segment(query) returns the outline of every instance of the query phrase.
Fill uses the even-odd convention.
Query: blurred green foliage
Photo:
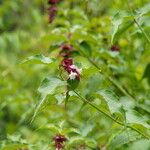
[[[150,4],[148,0],[135,0],[131,1],[111,0],[63,0],[58,6],[58,13],[53,23],[48,25],[47,0],[27,0],[23,1],[17,0],[0,0],[0,149],[5,150],[50,150],[54,149],[54,143],[52,138],[59,133],[64,134],[68,139],[65,146],[65,150],[110,150],[135,150],[139,149],[146,150],[150,150],[150,142],[144,136],[149,137],[150,111],[150,52],[149,48],[150,44],[149,40],[150,36]],[[76,90],[82,97],[77,96],[73,91],[69,91],[69,99],[65,108],[66,92],[66,83],[59,81],[59,65],[61,60],[58,56],[60,43],[71,43],[77,52],[74,57],[76,64],[81,65],[83,70],[80,83]],[[93,104],[108,115],[104,115],[86,103],[84,99]],[[114,52],[109,49],[113,45],[117,45],[121,48],[119,52]],[[117,121],[111,120],[108,116],[114,117]],[[116,124],[118,120],[124,124],[122,125]],[[137,133],[134,128],[143,134]],[[70,35],[70,40],[66,37]],[[129,124],[132,128],[128,127]]]

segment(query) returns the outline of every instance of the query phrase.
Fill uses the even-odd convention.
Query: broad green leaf
[[[57,78],[53,78],[55,77],[51,78],[45,78],[42,82],[39,88],[38,89],[38,90],[40,94],[39,98],[39,102],[37,106],[36,107],[35,112],[34,110],[34,115],[33,115],[32,119],[31,123],[32,122],[39,110],[44,103],[46,99],[47,95],[53,95],[56,91],[57,88],[63,86],[67,85],[66,84],[66,82],[61,80]]]
[[[150,63],[148,64],[147,65],[144,72],[143,77],[143,78],[147,78],[148,80],[149,86],[150,84]]]
[[[112,31],[113,29],[111,40],[112,45],[116,34],[118,30],[120,25],[121,25],[122,21],[122,17],[120,20],[119,16],[120,16],[118,12],[114,17],[112,21],[113,21],[112,24],[113,22],[113,27]]]
[[[94,44],[98,44],[96,42],[96,38],[90,34],[85,31],[82,31],[85,29],[83,28],[79,29],[78,29],[73,33],[72,38],[73,41],[84,41]]]
[[[49,124],[44,128],[48,128],[51,132],[52,130],[53,134],[55,133],[56,134],[60,133],[60,129],[55,125],[51,124]]]
[[[75,136],[77,137],[73,137],[68,141],[68,145],[73,145],[79,143],[84,143],[85,139],[84,138],[80,136]]]
[[[126,121],[129,125],[137,130],[142,134],[144,134],[142,135],[148,138],[150,138],[150,136],[148,132],[148,131],[150,128],[150,127],[147,123],[146,121],[148,120],[144,119],[142,115],[135,111],[131,110],[127,110],[126,113]]]
[[[131,125],[130,123],[130,126],[137,130],[138,132],[139,130],[139,134],[144,135],[142,136],[148,139],[150,139],[150,135],[149,130],[150,128],[148,128],[141,124],[136,123],[132,123]]]
[[[95,126],[95,125],[91,123],[87,123],[83,125],[81,129],[81,133],[83,137],[85,137],[92,131]]]
[[[125,31],[129,28],[134,24],[133,18],[131,17],[124,16],[123,14],[119,13],[117,13],[114,17],[112,22],[113,24],[112,35],[111,40],[111,44],[114,44]]]
[[[56,88],[62,86],[66,85],[66,82],[54,77],[50,78],[45,78],[42,82],[39,88],[38,89],[39,92],[43,95],[49,95],[50,93],[50,95],[54,94]]]
[[[26,149],[28,148],[28,146],[23,144],[10,144],[1,149],[4,150],[13,150]]]
[[[49,43],[62,42],[67,40],[68,39],[64,36],[66,35],[54,33],[49,33],[51,34],[44,35],[41,39],[43,42],[48,41]]]
[[[78,129],[72,128],[67,128],[63,130],[64,133],[68,135],[68,134],[73,136],[76,135],[81,135],[81,133]]]
[[[74,145],[75,146],[80,145],[84,145],[85,143],[86,149],[86,150],[90,150],[92,148],[93,150],[95,146],[96,148],[96,144],[97,144],[95,140],[86,138],[81,136],[77,136],[75,137],[71,137],[73,138],[69,139],[68,144],[69,146],[73,146]],[[88,147],[89,145],[89,149]]]
[[[27,59],[23,61],[23,65],[25,63],[38,64],[50,64],[54,62],[56,60],[53,58],[45,57],[45,56],[41,54],[36,54],[38,55],[31,56],[27,58]]]
[[[106,102],[108,105],[109,109],[112,114],[114,113],[118,113],[122,114],[123,113],[122,110],[122,106],[120,102],[119,101],[118,95],[117,97],[113,92],[112,92],[108,90],[102,90],[97,92],[101,97],[102,95],[102,97]]]
[[[147,4],[143,6],[143,7],[139,9],[140,15],[145,15],[149,13],[150,13],[150,3],[147,3]]]
[[[75,80],[68,79],[67,81],[69,90],[75,90],[78,86],[80,81],[75,79]]]
[[[126,110],[126,117],[127,123],[134,123],[141,124],[145,126],[148,126],[147,122],[146,124],[147,119],[144,118],[141,114],[134,110]]]
[[[128,129],[124,131],[121,131],[120,133],[120,131],[116,134],[112,136],[110,141],[109,142],[108,149],[111,150],[116,150],[118,147],[118,149],[120,148],[121,150],[121,146],[123,146],[125,144],[127,144],[131,142],[135,141],[139,139],[141,139],[141,135],[140,135],[136,132],[129,129]]]
[[[94,74],[94,71],[93,73],[89,80],[88,81],[87,85],[86,86],[85,92],[86,94],[90,94],[97,91],[102,83],[103,79],[103,77],[99,74],[98,73]]]
[[[80,44],[80,49],[85,56],[91,56],[92,52],[91,46],[85,41],[82,41]]]
[[[139,108],[144,110],[146,112],[150,114],[150,108],[149,110],[150,106],[149,105],[143,104],[138,104],[137,107],[139,107]]]

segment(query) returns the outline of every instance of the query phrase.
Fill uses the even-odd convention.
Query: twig
[[[113,78],[109,76],[100,69],[102,68],[99,68],[99,67],[94,61],[87,57],[87,58],[92,65],[96,67],[99,71],[99,73],[103,75],[114,85],[119,89],[120,92],[121,90],[121,93],[133,99],[134,99],[133,96],[132,96],[126,92],[126,90],[117,83]]]
[[[127,5],[131,13],[134,18],[134,21],[137,26],[143,34],[149,43],[150,43],[150,39],[146,33],[140,25],[135,17],[134,17],[133,10],[130,6],[129,1],[127,0]]]
[[[147,139],[148,139],[150,138],[137,129],[133,127],[128,124],[125,124],[117,120],[110,115],[105,112],[101,109],[96,106],[85,98],[77,92],[74,90],[73,90],[76,95],[84,102],[85,102],[90,105],[90,106],[94,108],[99,112],[103,114],[118,124],[122,126],[124,126],[133,130],[140,134]]]

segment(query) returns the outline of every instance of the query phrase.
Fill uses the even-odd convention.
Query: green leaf
[[[143,76],[143,78],[147,78],[148,80],[149,86],[150,84],[150,63],[148,63],[145,69]]]
[[[145,137],[150,138],[149,132],[148,131],[150,128],[150,127],[147,123],[146,121],[147,121],[141,114],[136,111],[132,110],[127,110],[126,113],[126,122],[132,127],[138,131]]]
[[[34,114],[32,118],[32,119],[31,123],[33,121],[39,110],[44,103],[46,99],[47,95],[52,95],[57,91],[55,90],[59,87],[65,86],[66,84],[66,82],[61,80],[57,78],[53,78],[55,77],[51,78],[45,78],[42,82],[39,88],[38,87],[39,94],[40,92],[39,102],[37,106],[36,107]]]
[[[127,123],[136,123],[141,124],[145,126],[148,126],[146,122],[147,121],[141,114],[134,110],[126,110],[126,115]]]
[[[130,126],[140,132],[138,133],[144,136],[142,137],[148,138],[146,139],[150,139],[149,129],[143,125],[141,124],[136,123],[132,123],[131,125],[130,123]]]
[[[23,149],[27,149],[28,147],[26,145],[22,144],[10,144],[1,149],[4,150],[12,150]]]
[[[142,138],[141,137],[137,132],[136,132],[129,129],[122,131],[120,131],[116,134],[114,136],[113,134],[109,142],[108,149],[111,150],[117,150],[115,149],[119,148],[125,144],[127,144],[131,142],[135,141]]]
[[[82,41],[80,44],[80,49],[85,56],[91,56],[92,52],[91,46],[85,41]]]
[[[102,95],[102,97],[106,102],[108,105],[109,109],[112,114],[114,113],[118,113],[123,114],[121,102],[120,104],[119,99],[112,91],[106,90],[102,90],[97,92],[101,97]]]
[[[83,125],[81,129],[81,133],[83,137],[85,137],[92,131],[95,126],[96,125],[91,123],[87,123]]]
[[[103,79],[101,75],[97,73],[95,75],[94,72],[88,81],[87,86],[86,84],[86,89],[85,90],[86,94],[91,94],[97,91],[98,88],[99,90],[99,88],[102,83]]]
[[[47,95],[52,94],[50,95],[54,94],[56,88],[62,86],[66,85],[66,82],[54,77],[50,77],[52,78],[45,78],[42,82],[39,88],[38,89],[39,92],[43,95]]]
[[[63,130],[64,133],[71,136],[80,135],[81,135],[81,133],[78,129],[74,128],[67,128]]]
[[[149,13],[150,13],[150,3],[147,3],[147,4],[143,6],[143,7],[139,9],[140,15],[145,15]]]
[[[69,79],[67,81],[69,90],[73,90],[77,88],[79,84],[80,81],[76,79],[73,80]]]
[[[50,43],[61,42],[65,41],[68,39],[64,36],[66,35],[54,33],[52,33],[50,34],[45,35],[41,38],[42,42],[45,42],[46,41]]]
[[[85,139],[84,138],[80,136],[75,136],[77,137],[73,137],[69,140],[68,145],[73,145],[79,143],[84,143],[85,141]]]
[[[92,35],[85,31],[84,30],[83,32],[84,28],[80,28],[82,29],[77,29],[73,34],[71,39],[73,40],[71,41],[81,41],[79,42],[84,41],[94,44],[98,44],[96,43],[97,41],[96,42],[97,38],[96,38]]]
[[[117,42],[117,41],[122,34],[134,24],[133,18],[131,17],[124,16],[124,14],[118,13],[114,16],[112,23],[113,21],[113,26],[112,30],[113,32],[112,31],[111,44],[112,44],[116,42]]]
[[[53,131],[53,135],[55,133],[56,134],[60,133],[60,129],[55,125],[51,124],[49,124],[44,128],[48,128],[52,133]]]
[[[27,58],[27,59],[23,61],[23,65],[24,63],[37,64],[50,64],[54,62],[56,60],[53,58],[45,57],[45,56],[41,54],[36,54],[38,55],[31,56]]]

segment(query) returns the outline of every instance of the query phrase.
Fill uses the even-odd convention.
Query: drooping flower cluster
[[[56,150],[62,150],[62,149],[64,146],[64,142],[68,140],[67,139],[64,135],[56,135],[53,139],[55,143]]]
[[[80,80],[81,71],[83,70],[79,69],[76,65],[75,66],[73,60],[74,59],[70,58],[73,51],[73,49],[72,45],[68,44],[62,44],[60,47],[61,51],[60,51],[59,55],[63,57],[63,59],[61,63],[61,65],[64,69],[67,73],[68,71],[70,81],[71,80],[76,80],[74,79],[79,80]]]
[[[68,44],[64,43],[66,44],[62,44],[60,47],[61,50],[59,54],[61,54],[59,55],[65,58],[69,58],[71,55],[73,51],[73,49],[72,45]]]
[[[50,23],[52,23],[56,16],[58,11],[58,7],[57,9],[56,4],[60,2],[60,0],[48,0],[48,4],[52,5],[48,8],[49,22]]]
[[[75,80],[80,80],[80,75],[82,70],[78,68],[78,67],[73,64],[73,59],[69,58],[66,58],[68,59],[64,59],[62,62],[62,65],[64,69],[68,72],[69,76],[69,79],[73,80],[77,79]]]

